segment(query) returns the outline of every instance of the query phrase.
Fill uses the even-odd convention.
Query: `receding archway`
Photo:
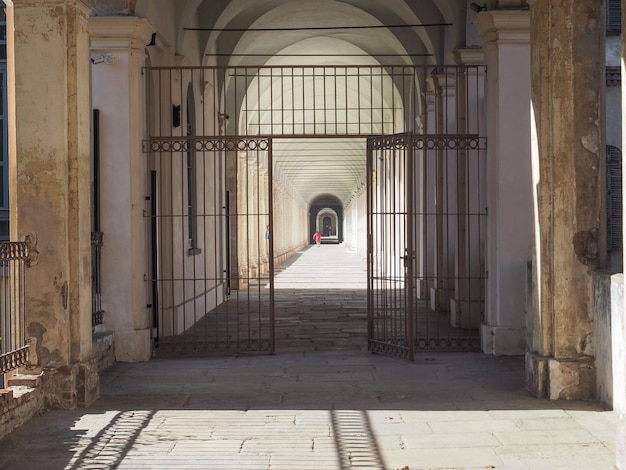
[[[343,206],[337,197],[329,194],[319,196],[312,201],[309,212],[309,230],[312,241],[312,236],[315,231],[319,230],[324,238],[322,242],[329,243],[341,243],[344,241]]]

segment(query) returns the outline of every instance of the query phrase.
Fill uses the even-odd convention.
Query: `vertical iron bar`
[[[368,348],[370,351],[372,348],[371,342],[374,338],[373,323],[374,313],[374,294],[373,245],[372,235],[373,233],[372,221],[373,217],[373,206],[372,197],[373,175],[372,160],[373,156],[372,143],[372,138],[367,138],[366,161],[366,218],[367,228],[366,232],[367,274],[367,324]]]
[[[99,134],[100,126],[100,113],[99,109],[93,109],[92,113],[93,125],[92,123],[93,131],[93,176],[94,180],[93,185],[93,226],[95,232],[100,232],[100,151],[100,132]]]
[[[407,333],[408,359],[414,362],[414,350],[415,346],[414,337],[414,318],[413,295],[413,259],[414,255],[413,240],[413,222],[412,218],[413,204],[413,137],[412,133],[407,133],[406,152],[407,157],[405,182],[406,188],[405,198],[406,202],[406,243],[407,248],[405,253],[406,259],[406,286],[405,293],[407,300],[407,316],[408,314]]]
[[[160,335],[159,314],[159,308],[158,263],[159,255],[157,235],[157,184],[157,172],[152,170],[150,174],[150,194],[151,216],[151,246],[152,256],[151,260],[152,264],[152,293],[153,325],[156,331],[155,343],[155,347],[159,346]]]
[[[270,309],[269,313],[270,319],[270,352],[274,354],[276,345],[275,332],[275,318],[274,263],[274,234],[273,205],[273,140],[268,138],[268,185],[267,192],[268,190],[269,228],[270,237],[269,240],[269,284],[270,288],[269,297],[270,295],[269,303]]]

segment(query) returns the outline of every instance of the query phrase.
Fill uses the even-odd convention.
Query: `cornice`
[[[103,16],[89,18],[89,31],[92,49],[105,48],[121,48],[144,49],[151,40],[153,35],[156,31],[147,19],[137,17],[117,16],[108,17]],[[157,46],[162,49],[167,46],[162,44],[162,41],[158,41]]]
[[[509,42],[518,42],[522,43],[530,41],[530,13],[526,10],[492,10],[480,12],[474,19],[473,23],[479,33],[486,41]]]
[[[483,48],[473,47],[471,48],[459,48],[455,49],[451,52],[453,60],[455,64],[464,65],[481,65],[485,63],[485,58]]]

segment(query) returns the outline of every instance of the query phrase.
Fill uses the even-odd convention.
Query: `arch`
[[[334,235],[330,236],[333,242],[340,243],[344,242],[344,216],[343,205],[337,197],[331,194],[324,194],[317,197],[313,200],[309,210],[309,236],[311,242],[313,233],[318,230],[325,236],[323,223],[324,217],[329,217],[334,224],[331,228],[335,229]]]

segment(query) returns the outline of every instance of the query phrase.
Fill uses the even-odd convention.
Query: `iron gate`
[[[370,137],[367,142],[368,266],[368,349],[373,352],[413,360],[416,350],[480,351],[479,329],[484,310],[485,259],[484,254],[484,228],[486,213],[482,183],[480,177],[485,140],[476,135],[418,135],[405,133],[391,136]]]
[[[306,139],[311,137],[368,138],[367,175],[359,173],[352,197],[361,197],[363,180],[367,180],[367,222],[358,228],[367,231],[369,330],[369,346],[373,352],[411,358],[416,350],[476,350],[480,347],[478,331],[484,308],[484,225],[486,214],[483,184],[485,140],[481,130],[484,66],[377,65],[329,66],[146,67],[149,139],[143,147],[149,158],[150,209],[147,213],[152,241],[151,285],[156,351],[203,352],[275,351],[273,261],[287,258],[296,247],[273,249],[272,184],[276,184],[276,200],[285,192],[297,202],[298,196],[278,164],[282,159],[277,145],[272,161],[272,138]],[[362,172],[356,164],[351,171]]]
[[[251,138],[190,137],[180,138],[154,138],[145,143],[151,171],[150,184],[151,189],[149,218],[152,237],[152,270],[151,277],[154,336],[155,354],[218,352],[274,352],[273,243],[266,235],[272,229],[272,162],[271,139],[263,137]]]
[[[412,237],[412,226],[409,219],[411,212],[412,154],[411,133],[390,136],[368,138],[367,148],[368,152],[367,161],[368,193],[367,200],[368,228],[368,348],[373,352],[413,359],[413,352],[412,278],[410,274],[413,259],[411,243]]]

